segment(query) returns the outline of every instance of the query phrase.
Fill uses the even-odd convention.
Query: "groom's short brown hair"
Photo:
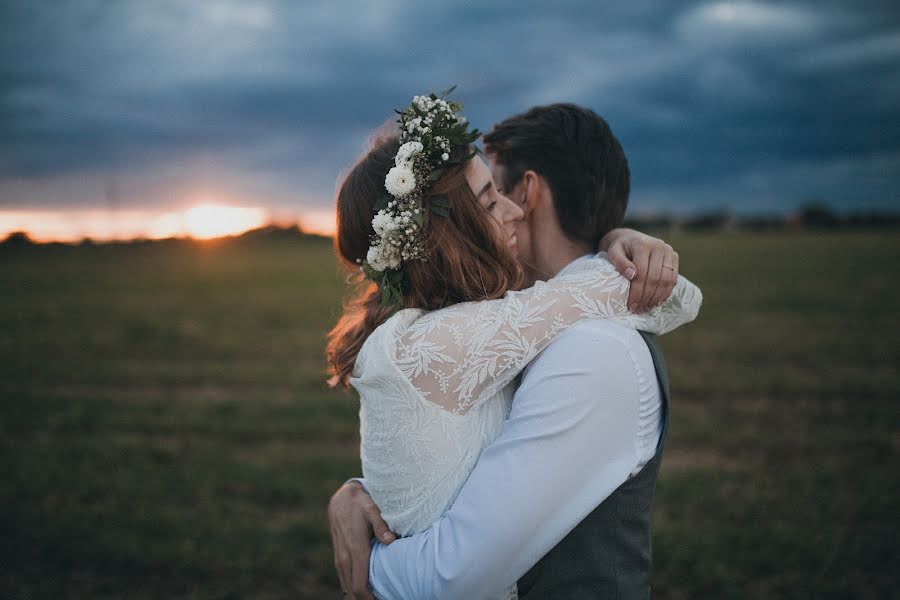
[[[625,153],[606,121],[590,109],[567,103],[535,107],[524,113],[505,119],[484,136],[485,151],[504,167],[507,181],[497,183],[505,190],[511,190],[527,170],[532,170],[544,177],[552,191],[555,209],[564,233],[572,239],[595,248],[604,234],[623,224],[630,188],[630,175]]]

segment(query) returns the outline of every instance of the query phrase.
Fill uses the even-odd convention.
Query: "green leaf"
[[[454,85],[449,88],[443,91],[440,96],[442,99],[446,99],[446,97],[450,95],[457,87],[457,85]]]
[[[389,195],[382,196],[375,204],[373,208],[374,212],[376,213],[382,210],[386,210],[388,207],[388,203],[393,200],[393,197]]]
[[[436,182],[443,175],[445,170],[442,168],[438,168],[430,172],[426,179],[430,182]]]
[[[402,270],[386,270],[385,272],[387,281],[395,286],[399,286],[402,282],[404,277]]]
[[[449,214],[449,198],[445,195],[434,195],[428,198],[427,204],[429,212],[441,217],[446,218]]]

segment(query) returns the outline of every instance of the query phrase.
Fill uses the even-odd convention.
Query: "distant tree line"
[[[306,232],[298,224],[286,225],[269,224],[255,229],[250,230],[238,235],[225,236],[217,239],[224,239],[248,241],[279,239],[303,239],[318,238],[322,236]],[[73,245],[57,242],[41,243],[33,240],[26,231],[16,231],[11,233],[0,242],[0,246],[8,249],[31,246],[36,244],[47,245]],[[100,243],[113,244],[130,243],[128,244],[155,243],[193,242],[194,240],[188,237],[182,237],[152,240],[143,238],[138,238],[130,240],[117,240],[106,242],[100,242],[87,237],[75,243],[79,245],[88,246]],[[214,239],[202,241],[217,241]]]
[[[688,217],[663,214],[659,215],[630,217],[625,219],[625,226],[643,231],[668,233],[674,231],[701,232],[754,231],[877,230],[900,229],[900,212],[855,212],[841,214],[820,203],[809,203],[794,213],[785,215],[739,216],[725,210],[708,212]],[[321,236],[306,232],[298,225],[279,225],[271,224],[234,236],[228,236],[228,239],[242,240],[307,239]],[[7,249],[26,247],[37,244],[25,231],[14,231],[0,242],[0,247]],[[119,241],[109,243],[153,243],[167,240],[136,239],[123,242]],[[79,244],[92,245],[95,241],[85,237]]]
[[[625,226],[645,231],[680,230],[696,232],[745,231],[807,231],[848,229],[857,230],[880,230],[900,228],[900,211],[894,212],[883,211],[853,212],[841,214],[820,203],[810,203],[793,213],[782,215],[752,215],[744,216],[736,215],[726,210],[708,212],[688,217],[669,215],[660,215],[626,218]]]

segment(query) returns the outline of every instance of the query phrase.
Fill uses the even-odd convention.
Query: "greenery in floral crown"
[[[451,158],[453,148],[470,146],[481,134],[476,128],[470,131],[468,121],[458,113],[463,109],[460,102],[446,100],[455,86],[438,95],[416,96],[406,110],[398,111],[401,146],[395,158],[395,165],[385,177],[386,194],[375,205],[375,215],[372,222],[374,233],[366,258],[360,262],[365,276],[379,285],[382,305],[401,307],[407,282],[402,267],[403,261],[427,259],[422,243],[424,230],[432,216],[446,217],[451,209],[446,195],[432,195],[430,190],[448,168],[461,164],[476,155],[476,150],[459,159]]]

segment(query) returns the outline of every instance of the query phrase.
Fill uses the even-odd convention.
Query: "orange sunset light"
[[[248,230],[263,226],[267,221],[267,215],[263,209],[256,207],[247,208],[243,207],[234,207],[212,204],[200,204],[186,210],[184,214],[184,233],[196,239],[205,239],[238,234]]]
[[[112,211],[91,208],[77,209],[0,209],[0,240],[15,231],[24,231],[34,240],[44,242],[55,241],[72,242],[87,238],[98,240],[157,239],[173,237],[191,237],[197,239],[206,239],[239,234],[265,225],[271,221],[267,210],[261,207],[242,207],[203,202],[182,210],[156,211],[141,209],[128,209]]]

